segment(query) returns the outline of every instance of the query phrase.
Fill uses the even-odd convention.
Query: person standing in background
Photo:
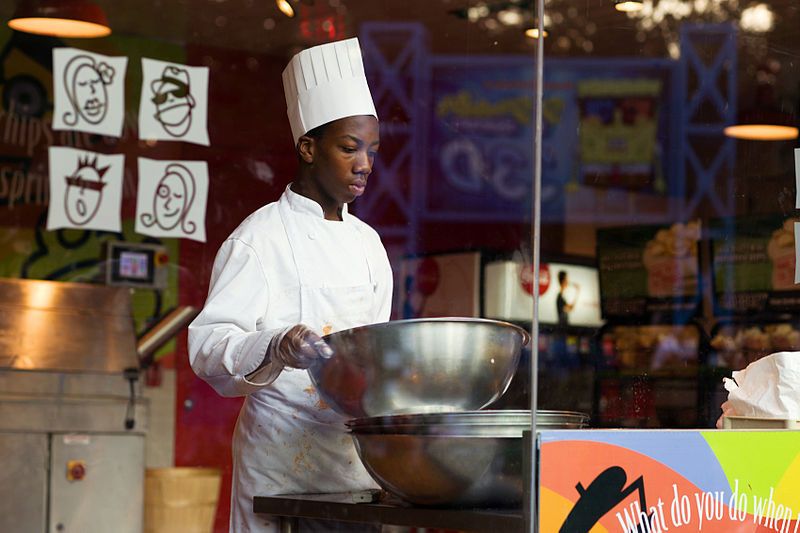
[[[567,291],[570,285],[567,272],[563,270],[559,271],[557,276],[559,284],[559,292],[556,301],[558,324],[559,327],[566,327],[569,322],[569,314],[574,308],[578,300],[580,288],[577,284],[571,284],[575,289],[575,293],[572,302],[568,302],[566,296]]]

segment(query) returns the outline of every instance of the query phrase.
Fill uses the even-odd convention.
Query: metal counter
[[[496,509],[488,508],[468,508],[424,507],[411,505],[388,493],[383,492],[381,501],[375,501],[377,497],[361,502],[358,495],[371,493],[376,496],[374,490],[364,493],[314,494],[296,495],[256,496],[253,500],[253,511],[258,514],[265,514],[279,517],[280,533],[302,533],[302,527],[298,526],[299,519],[304,518],[367,524],[446,529],[464,531],[481,531],[495,533],[499,531],[513,533],[529,531],[528,506]],[[529,491],[528,475],[531,471],[531,460],[534,456],[531,431],[524,431],[522,436],[523,460],[522,470],[523,486],[522,502],[527,502],[534,497]]]
[[[11,466],[0,473],[0,531],[61,531],[141,533],[143,526],[145,432],[148,424],[148,406],[137,385],[139,364],[128,289],[76,283],[36,280],[0,279],[0,453]]]

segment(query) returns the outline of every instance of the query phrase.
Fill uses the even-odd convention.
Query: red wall
[[[291,177],[295,165],[281,82],[284,58],[255,57],[239,52],[194,47],[187,51],[187,63],[191,65],[209,64],[210,70],[209,101],[209,123],[210,147],[184,145],[181,158],[208,160],[210,179],[206,227],[208,241],[204,244],[182,239],[180,253],[180,302],[201,307],[204,302],[214,257],[220,244],[245,217],[260,206],[278,198]],[[185,332],[179,339],[175,362],[177,374],[177,410],[175,452],[176,464],[180,466],[210,466],[222,468],[224,475],[215,528],[219,532],[227,531],[228,523],[231,474],[231,437],[242,399],[221,398],[204,382],[195,376],[189,365]],[[271,184],[258,178],[255,171],[259,163],[269,165],[274,175]]]

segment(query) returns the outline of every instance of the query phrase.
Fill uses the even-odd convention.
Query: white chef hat
[[[332,121],[347,117],[361,115],[377,115],[365,75],[359,43],[357,37],[345,40],[323,44],[302,51],[295,55],[284,70],[282,75],[288,115],[295,144],[302,135],[315,128]]]

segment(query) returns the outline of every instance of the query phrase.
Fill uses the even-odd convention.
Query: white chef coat
[[[207,300],[202,311],[189,327],[189,356],[193,370],[223,396],[247,395],[236,425],[233,440],[234,465],[230,531],[275,531],[276,521],[252,513],[252,498],[256,495],[338,492],[376,487],[359,460],[350,436],[345,433],[344,418],[322,403],[306,371],[285,369],[272,384],[261,384],[262,370],[247,378],[261,363],[271,338],[286,327],[302,323],[321,334],[389,320],[392,294],[392,274],[388,258],[377,232],[343,208],[341,221],[327,221],[319,204],[286,188],[279,201],[266,205],[249,216],[221,246],[214,263]]]

